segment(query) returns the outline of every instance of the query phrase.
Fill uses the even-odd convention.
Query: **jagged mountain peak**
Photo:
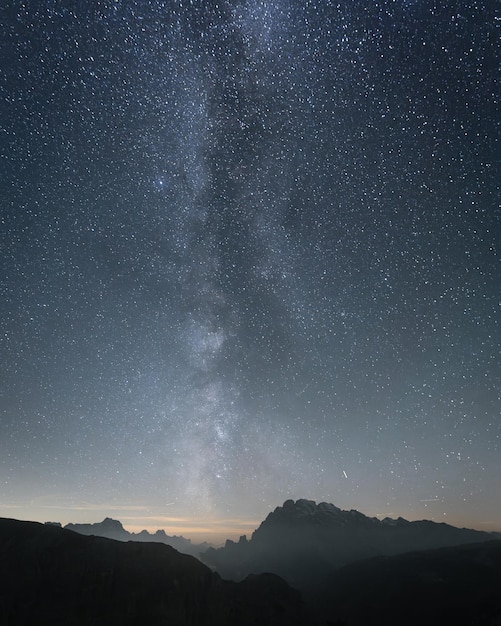
[[[67,524],[64,528],[85,535],[91,535],[105,537],[121,541],[157,542],[164,543],[173,547],[181,552],[196,555],[210,547],[208,543],[198,544],[192,544],[191,540],[180,536],[170,536],[166,534],[165,530],[161,529],[152,534],[145,529],[138,533],[130,532],[125,529],[121,522],[107,516],[102,522],[82,524]]]
[[[296,501],[290,499],[285,501],[282,507],[278,507],[274,510],[280,509],[280,508],[288,512],[296,512],[299,516],[310,515],[315,515],[319,513],[339,514],[343,511],[333,504],[325,502],[316,503],[315,501],[306,499],[299,499]]]
[[[108,517],[107,517],[101,522],[101,526],[114,529],[125,530],[121,522],[112,518]]]
[[[121,522],[106,516],[102,522],[82,524],[76,523],[70,523],[65,526],[65,528],[81,534],[102,536],[112,538],[124,539],[129,533],[124,528]]]
[[[331,527],[368,525],[381,524],[376,518],[370,518],[355,510],[345,511],[331,503],[323,502],[317,504],[314,500],[301,499],[295,500],[289,499],[284,502],[282,506],[276,507],[274,511],[270,513],[253,535],[258,536],[262,533],[275,527],[284,525],[292,527],[317,526]]]

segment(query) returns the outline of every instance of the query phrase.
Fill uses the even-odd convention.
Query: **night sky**
[[[130,529],[161,528],[199,540],[231,537],[250,530],[286,499],[303,497],[374,515],[441,521],[488,530],[501,530],[500,229],[496,91],[497,63],[495,3],[418,0],[164,0],[17,0],[6,0],[0,7],[0,516],[24,519],[95,522],[111,515]]]

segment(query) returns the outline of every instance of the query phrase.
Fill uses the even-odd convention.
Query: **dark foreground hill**
[[[51,525],[0,519],[0,625],[5,626],[69,626],[227,626],[242,625],[278,626],[307,625],[313,621],[305,617],[299,594],[275,575],[253,576],[240,583],[225,581],[193,557],[181,554],[169,546],[153,543],[123,543],[101,537],[88,537]]]
[[[396,626],[501,626],[501,540],[386,557],[380,557],[351,564],[340,569],[316,589],[314,603],[319,611],[330,618],[329,623],[346,626],[365,626],[369,625]]]

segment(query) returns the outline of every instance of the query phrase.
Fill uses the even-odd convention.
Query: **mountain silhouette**
[[[381,520],[369,517],[355,510],[345,511],[329,503],[316,503],[310,500],[301,499],[296,501],[289,500],[269,514],[249,540],[242,536],[238,543],[227,541],[223,548],[207,550],[200,558],[226,578],[240,581],[251,573],[272,572],[284,578],[289,584],[305,593],[307,597],[315,595],[324,582],[332,577],[340,567],[372,557],[395,555],[420,550],[425,550],[501,539],[501,535],[454,527],[446,524],[427,521],[410,522],[402,518]]]
[[[155,539],[166,533],[137,533],[154,541],[128,541],[130,535],[119,521],[107,518],[98,524],[67,526],[0,519],[0,625],[11,626],[45,625],[106,626],[318,626],[422,626],[501,626],[501,539],[498,533],[487,533],[430,522],[370,518],[357,511],[344,511],[331,504],[289,500],[269,514],[249,541],[243,536],[238,543],[228,541],[223,549],[209,549],[202,556],[211,569],[192,556],[183,554]],[[119,537],[121,541],[95,535],[99,532]],[[69,530],[76,526],[92,537]]]
[[[157,542],[166,544],[185,554],[197,556],[211,547],[209,543],[193,544],[190,540],[180,536],[170,536],[166,534],[164,530],[159,530],[152,534],[145,530],[138,533],[132,533],[126,530],[120,521],[107,517],[102,522],[82,524],[78,523],[70,523],[63,527],[83,535],[104,537],[120,541],[153,542]]]
[[[0,518],[0,624],[7,626],[47,625],[56,626],[201,626],[248,626],[258,624],[262,626],[308,626],[314,622],[304,614],[299,594],[276,575],[251,576],[241,583],[227,582],[192,556],[181,554],[169,546],[156,543],[121,542],[99,537],[87,537],[56,526]]]

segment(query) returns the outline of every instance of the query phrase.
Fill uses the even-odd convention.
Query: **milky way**
[[[490,2],[330,2],[270,0],[37,2],[5,2],[0,11],[2,24],[0,102],[1,268],[0,279],[0,516],[92,522],[110,514],[133,526],[186,524],[186,534],[210,520],[230,534],[247,521],[251,525],[288,497],[322,500],[371,514],[423,518],[501,530],[500,451],[499,217],[495,21]]]

